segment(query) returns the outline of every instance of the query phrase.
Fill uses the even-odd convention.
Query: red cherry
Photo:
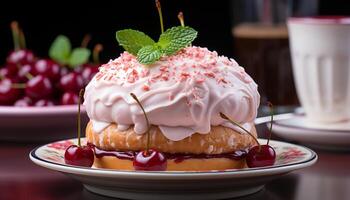
[[[269,106],[271,110],[271,121],[270,132],[268,140],[266,145],[260,145],[259,142],[255,136],[238,123],[232,120],[224,114],[220,113],[221,118],[228,120],[229,122],[238,127],[251,136],[255,141],[258,145],[251,148],[248,152],[247,157],[246,155],[246,160],[248,167],[259,167],[270,166],[274,164],[276,157],[276,153],[274,149],[270,146],[269,145],[269,141],[271,137],[272,124],[273,120],[273,108],[271,103],[269,103]]]
[[[6,64],[6,66],[4,68],[0,69],[0,76],[2,77],[13,78],[17,76],[17,73],[19,69],[17,65],[18,64],[10,63],[8,64]]]
[[[19,70],[17,74],[17,76],[19,80],[19,82],[24,83],[28,81],[29,79],[28,80],[28,75],[33,75],[33,65],[31,64],[25,64],[27,65],[23,65]]]
[[[5,66],[5,68],[7,68],[9,72],[9,74],[16,75],[16,73],[17,73],[19,69],[19,65],[14,63],[7,63]]]
[[[152,149],[147,150],[149,151],[142,151],[137,153],[133,161],[133,165],[136,170],[151,171],[165,171],[167,167],[167,160],[165,156],[162,153]]]
[[[27,96],[35,100],[36,99],[43,99],[47,98],[51,96],[53,92],[53,88],[51,83],[49,79],[46,77],[41,75],[37,75],[27,82],[26,85],[25,92]]]
[[[61,77],[69,73],[69,70],[65,67],[61,67],[60,70],[60,75]]]
[[[7,68],[1,68],[0,71],[0,77],[8,78],[12,78],[15,77],[15,74],[12,74],[10,70]]]
[[[55,104],[52,100],[44,99],[40,99],[42,100],[38,100],[34,105],[34,106],[39,107],[50,107],[55,105]]]
[[[60,67],[57,63],[52,60],[48,59],[41,59],[37,61],[36,60],[34,67],[34,75],[43,75],[50,79],[53,82],[55,82],[59,80],[60,76]]]
[[[78,104],[79,97],[76,93],[70,92],[65,92],[62,96],[61,98],[61,102],[59,102],[63,105],[71,105]]]
[[[246,160],[248,167],[252,168],[253,167],[262,167],[274,165],[276,157],[276,153],[274,149],[269,145],[261,145],[261,148],[259,152],[259,146],[255,146],[250,149],[246,157]]]
[[[88,66],[83,69],[82,73],[81,73],[84,80],[85,85],[89,83],[89,82],[99,70],[98,67],[94,66],[96,65],[90,65],[92,66]]]
[[[0,105],[11,105],[21,96],[21,92],[20,89],[13,88],[12,86],[14,82],[10,79],[6,78],[0,81]]]
[[[86,63],[81,66],[84,68],[99,68],[100,64],[90,63]]]
[[[64,155],[65,163],[67,164],[79,166],[90,167],[93,165],[94,159],[94,153],[91,147],[87,146],[84,146],[80,147],[76,145],[70,145],[66,150]]]
[[[70,91],[71,92],[77,92],[84,87],[84,83],[83,79],[81,75],[75,72],[71,72],[61,77],[60,82],[59,84],[61,89],[66,92]]]
[[[28,107],[32,105],[33,104],[32,100],[28,97],[24,97],[21,99],[17,100],[14,104],[15,107]]]
[[[84,67],[83,69],[83,64],[82,66],[78,66],[74,67],[73,71],[78,73],[79,74],[83,71]]]
[[[11,63],[18,64],[22,65],[27,64],[33,63],[35,58],[33,52],[29,50],[25,49],[19,49],[21,50],[13,51],[8,55],[7,59],[7,63]]]

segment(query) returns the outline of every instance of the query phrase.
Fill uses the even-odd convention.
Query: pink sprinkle
[[[223,78],[220,78],[218,81],[218,83],[222,83],[221,82],[225,84],[228,82]]]
[[[190,75],[188,72],[182,72],[180,75],[180,81],[183,81],[187,79]]]
[[[232,64],[228,58],[225,58],[221,61],[226,65],[231,65]]]
[[[132,75],[136,77],[138,76],[138,73],[136,69],[133,69],[132,71]]]
[[[181,76],[184,76],[187,77],[191,75],[187,72],[181,72]]]
[[[130,83],[134,83],[135,82],[135,78],[133,76],[129,76],[127,79],[128,82]]]
[[[167,66],[162,66],[158,69],[163,72],[168,72],[169,71]]]
[[[164,80],[167,81],[169,78],[168,74],[164,74],[160,77]]]
[[[142,70],[140,74],[140,77],[144,78],[145,77],[149,75],[150,74],[150,70],[146,68],[142,69]]]
[[[210,78],[215,78],[215,74],[212,72],[206,72],[203,74]]]
[[[214,65],[218,62],[214,59],[211,59],[208,63],[210,65]]]
[[[152,75],[151,79],[154,80],[160,78],[162,74],[160,73]]]
[[[198,83],[202,83],[206,80],[202,77],[201,78],[197,78],[196,81]]]
[[[148,84],[144,84],[143,86],[143,90],[148,91],[150,90],[150,86]]]
[[[129,69],[129,65],[124,65],[122,69],[125,71],[127,71]]]
[[[103,77],[103,73],[102,72],[98,72],[96,76],[96,79],[99,80]]]

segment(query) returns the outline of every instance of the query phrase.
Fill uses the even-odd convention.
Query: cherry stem
[[[12,23],[11,21],[10,27],[11,25],[12,38],[13,36],[14,50],[16,51],[20,49],[20,44],[19,37],[20,33],[18,23],[17,21],[13,21]]]
[[[227,120],[234,125],[238,127],[251,136],[255,141],[258,145],[259,147],[259,151],[258,149],[259,153],[261,149],[261,146],[256,137],[246,129],[238,123],[234,121],[228,117],[224,114],[220,112],[220,117]]]
[[[81,144],[81,101],[83,97],[84,91],[84,89],[81,89],[79,93],[78,104],[78,111],[77,118],[78,138],[78,145],[80,148]]]
[[[20,47],[23,49],[27,48],[26,47],[26,42],[23,30],[21,29],[19,29],[20,33],[19,31],[19,39]]]
[[[130,94],[132,97],[138,104],[142,110],[146,120],[147,126],[148,128],[146,132],[147,136],[147,145],[146,150],[147,154],[149,152],[150,142],[150,130],[151,126],[150,125],[149,120],[145,111],[140,101],[139,101],[137,97],[134,93],[130,93]]]
[[[83,38],[82,42],[81,43],[81,47],[83,48],[87,48],[88,45],[91,40],[91,35],[90,34],[86,34]]]
[[[100,60],[99,55],[102,50],[103,50],[103,46],[100,44],[96,44],[93,50],[93,56],[92,54],[93,58],[93,62],[96,64],[99,64],[100,62]]]
[[[270,110],[270,115],[271,117],[269,130],[269,134],[267,142],[267,146],[268,145],[271,137],[272,131],[273,121],[274,111],[273,104],[270,102],[268,102],[268,106]]]
[[[159,16],[160,23],[161,29],[161,33],[163,33],[164,32],[163,19],[161,7],[160,1],[158,0],[155,1]]]
[[[33,79],[33,75],[28,72],[28,73],[25,74],[26,78],[30,79],[29,80]]]
[[[24,83],[14,83],[10,86],[15,89],[22,89],[26,88],[26,84]]]
[[[185,25],[184,21],[184,17],[183,12],[179,12],[177,17],[178,17],[179,20],[182,27],[186,26]]]

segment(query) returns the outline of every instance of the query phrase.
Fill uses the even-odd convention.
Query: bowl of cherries
[[[14,49],[8,55],[4,64],[0,68],[0,118],[1,116],[0,126],[1,130],[0,139],[11,140],[20,140],[25,141],[32,140],[36,141],[41,140],[48,140],[60,138],[68,138],[73,136],[76,129],[76,123],[75,121],[78,109],[79,90],[83,89],[98,71],[99,64],[98,59],[98,54],[102,49],[102,45],[96,45],[93,51],[94,62],[89,62],[90,50],[86,48],[88,37],[83,40],[82,47],[72,48],[69,40],[66,36],[60,35],[54,40],[49,50],[49,57],[45,58],[39,58],[30,49],[26,48],[24,35],[17,22],[11,22],[11,28],[14,44]],[[84,108],[82,108],[82,123],[87,123],[88,119]]]

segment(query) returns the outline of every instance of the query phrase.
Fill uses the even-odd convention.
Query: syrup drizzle
[[[170,160],[174,160],[175,163],[179,163],[185,160],[190,159],[202,159],[221,158],[225,158],[235,160],[240,160],[245,158],[247,154],[247,150],[238,150],[230,153],[216,154],[194,154],[174,153],[175,154],[169,153],[163,153],[166,158]],[[98,159],[104,156],[113,156],[118,158],[119,159],[133,160],[136,155],[139,152],[133,151],[113,151],[103,150],[97,147],[90,143],[88,145],[92,147],[94,149],[95,155]]]

